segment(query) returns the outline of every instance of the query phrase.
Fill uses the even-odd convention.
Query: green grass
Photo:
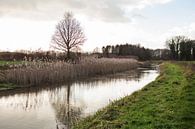
[[[21,64],[23,62],[21,61],[2,61],[1,59],[0,63],[0,67],[3,66],[7,66],[17,64]]]
[[[128,96],[120,100],[114,102],[108,106],[103,109],[99,111],[94,115],[86,118],[75,125],[74,129],[120,129],[118,128],[125,129],[195,129],[195,72],[195,68],[191,69],[193,67],[195,67],[195,65],[189,62],[188,62],[186,66],[185,61],[181,63],[164,63],[162,66],[161,75],[153,82],[149,84],[144,88],[140,91],[136,92],[130,96]]]
[[[18,86],[11,83],[0,83],[0,91],[14,89],[18,87]]]
[[[3,74],[1,74],[1,70],[3,70],[7,69],[10,65],[15,65],[20,64],[23,62],[21,61],[2,61],[1,59],[0,64],[0,80],[2,75],[3,77]],[[11,83],[1,82],[0,83],[0,91],[12,89],[19,87],[16,85]]]

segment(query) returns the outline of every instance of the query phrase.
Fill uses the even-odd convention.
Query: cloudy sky
[[[82,26],[84,29],[87,39],[83,47],[82,47],[84,51],[91,51],[97,47],[101,48],[103,45],[112,44],[120,44],[125,43],[140,44],[143,46],[150,48],[165,48],[164,41],[174,35],[185,35],[195,40],[195,0],[0,0],[0,50],[11,50],[11,51],[23,49],[36,50],[40,48],[44,50],[50,49],[51,38],[54,33],[56,24],[63,16],[64,12],[69,11],[73,12],[76,18],[80,21]]]

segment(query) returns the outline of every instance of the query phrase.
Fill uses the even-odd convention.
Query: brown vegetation
[[[112,59],[102,58],[98,59],[92,58],[85,58],[80,61],[80,62],[76,64],[72,64],[65,62],[60,61],[56,62],[37,62],[29,63],[24,67],[20,67],[6,70],[4,73],[5,77],[5,81],[16,84],[25,85],[38,85],[47,83],[49,84],[56,83],[60,83],[76,79],[98,75],[111,74],[118,72],[120,72],[132,69],[137,67],[137,61],[133,59]]]

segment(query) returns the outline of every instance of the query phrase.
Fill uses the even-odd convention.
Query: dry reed
[[[89,77],[99,75],[111,74],[128,70],[133,69],[137,67],[137,61],[133,59],[114,59],[102,58],[98,59],[92,58],[84,58],[77,64],[72,64],[64,62],[39,62],[27,63],[26,62],[25,67],[18,67],[11,69],[6,70],[4,76],[5,74],[5,80],[8,82],[21,85],[38,85],[48,83],[46,84],[51,84],[64,82],[72,80],[74,80],[85,77]]]

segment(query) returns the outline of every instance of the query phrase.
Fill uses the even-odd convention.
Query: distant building
[[[161,60],[161,59],[164,60],[169,60],[170,58],[170,50],[166,49],[155,49],[157,50],[153,50],[151,55],[152,55],[153,60],[154,59]]]

